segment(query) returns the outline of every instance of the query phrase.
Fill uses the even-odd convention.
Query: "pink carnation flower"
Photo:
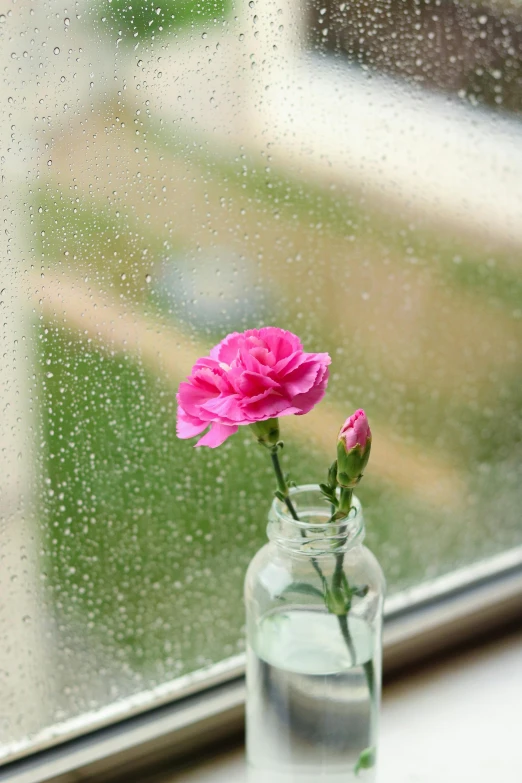
[[[199,359],[194,366],[187,381],[181,383],[178,392],[177,434],[181,438],[189,438],[198,435],[210,425],[209,431],[197,442],[197,446],[217,447],[238,430],[238,425],[246,425],[289,414],[301,415],[310,411],[323,397],[327,386],[330,357],[327,353],[305,353],[298,337],[290,332],[274,327],[266,327],[239,333],[232,333],[210,351],[210,356]]]

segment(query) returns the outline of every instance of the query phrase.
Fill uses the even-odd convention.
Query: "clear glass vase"
[[[349,516],[331,523],[331,506],[316,486],[311,485],[291,489],[291,500],[299,519],[295,520],[284,503],[276,498],[269,513],[268,542],[252,559],[245,580],[248,648],[247,665],[247,750],[249,783],[348,783],[352,781],[374,781],[381,682],[381,629],[385,582],[378,561],[363,544],[364,532],[363,516],[360,503],[354,496]]]

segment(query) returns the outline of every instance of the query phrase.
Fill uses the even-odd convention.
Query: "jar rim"
[[[361,543],[364,537],[364,524],[362,508],[357,496],[352,495],[352,503],[349,513],[344,517],[334,522],[329,521],[331,515],[329,502],[315,483],[290,488],[289,495],[301,518],[305,514],[305,519],[294,519],[289,510],[282,500],[276,497],[273,501],[269,516],[268,537],[281,547],[290,551],[311,556],[323,554],[332,554],[332,551],[343,552],[356,545]],[[308,495],[309,504],[299,505],[299,497],[303,498]]]

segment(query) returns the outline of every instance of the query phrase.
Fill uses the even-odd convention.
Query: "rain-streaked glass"
[[[350,412],[364,405],[374,433],[372,456],[359,496],[364,505],[369,545],[383,565],[391,593],[521,543],[522,274],[522,8],[516,1],[486,5],[428,2],[301,3],[296,0],[75,0],[0,1],[2,223],[0,437],[0,758],[6,759],[125,714],[168,685],[170,694],[201,670],[243,652],[242,583],[247,564],[262,542],[274,484],[268,459],[244,429],[215,452],[175,439],[176,388],[197,358],[230,331],[275,324],[298,333],[307,351],[329,351],[334,362],[327,397],[311,415],[282,419],[285,467],[299,484],[320,481],[335,454],[336,431]]]

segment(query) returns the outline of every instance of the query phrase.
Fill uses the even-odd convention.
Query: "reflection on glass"
[[[65,724],[71,732],[117,716],[124,699],[170,683],[174,695],[179,678],[242,651],[242,580],[247,563],[262,541],[273,478],[249,434],[240,432],[215,455],[201,454],[175,437],[175,389],[196,358],[229,331],[274,323],[300,334],[307,350],[328,350],[336,362],[326,402],[296,427],[284,420],[292,464],[301,466],[298,484],[316,480],[347,412],[364,404],[376,433],[371,468],[360,494],[366,510],[369,543],[383,564],[392,591],[519,544],[522,274],[520,266],[522,186],[518,7],[456,17],[452,5],[443,11],[406,5],[401,16],[378,3],[305,6],[289,0],[141,3],[80,1],[66,8],[53,0],[40,4],[0,4],[0,29],[4,82],[1,124],[6,210],[2,302],[4,371],[0,385],[3,412],[0,613],[3,755],[21,754],[30,743],[54,741],[53,725]],[[26,715],[28,693],[36,709]]]

